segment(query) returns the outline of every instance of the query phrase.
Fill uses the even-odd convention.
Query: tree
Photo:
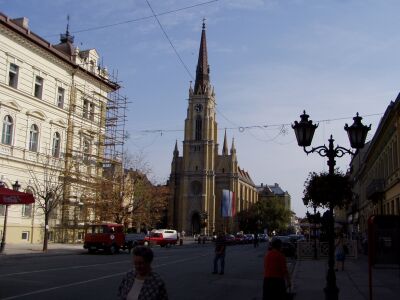
[[[307,206],[311,206],[331,208],[335,207],[342,208],[347,206],[351,202],[353,194],[351,182],[348,175],[336,171],[333,176],[326,172],[322,172],[318,174],[314,172],[309,173],[309,175],[304,185],[305,186],[303,199],[303,203]]]
[[[32,166],[28,167],[31,180],[31,184],[38,209],[44,214],[44,226],[43,251],[47,251],[48,247],[49,229],[49,220],[51,215],[55,210],[63,201],[65,181],[62,175],[62,169],[63,165],[60,159],[48,155],[41,157],[42,161],[39,166]]]
[[[249,232],[253,232],[258,231],[262,228],[267,228],[269,232],[276,231],[281,232],[285,232],[290,224],[290,219],[293,214],[290,210],[286,209],[283,203],[281,203],[275,199],[271,200],[263,200],[259,201],[252,205],[249,209],[242,211],[238,213],[239,225],[241,230]]]

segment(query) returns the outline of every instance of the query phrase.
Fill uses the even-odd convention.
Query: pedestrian
[[[214,270],[213,270],[212,274],[218,274],[218,266],[218,261],[220,261],[220,272],[219,274],[222,275],[224,274],[225,261],[226,245],[225,235],[223,233],[219,233],[216,240],[215,245],[215,255],[213,263]]]
[[[339,267],[339,263],[341,266],[341,270],[344,271],[344,266],[346,255],[346,251],[345,251],[347,247],[345,244],[345,242],[342,235],[340,235],[335,244],[335,254],[336,262],[335,271],[338,271]]]
[[[264,258],[264,271],[263,294],[263,300],[286,300],[286,287],[290,288],[291,285],[290,276],[287,269],[286,259],[282,252],[281,253],[282,241],[276,238],[271,241],[271,250],[267,251],[267,252]]]
[[[254,248],[257,248],[259,245],[259,240],[258,233],[255,233],[254,236],[254,241],[253,239],[254,244]]]
[[[158,274],[152,271],[151,265],[154,255],[152,250],[148,247],[142,246],[134,247],[133,254],[133,262],[134,270],[129,271],[123,278],[118,290],[118,299],[123,300],[168,300],[168,297],[165,284],[164,282]]]

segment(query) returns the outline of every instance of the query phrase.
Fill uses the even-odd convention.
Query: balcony
[[[380,200],[383,196],[385,192],[385,184],[384,179],[373,179],[369,184],[366,189],[366,196],[369,200],[376,201]]]

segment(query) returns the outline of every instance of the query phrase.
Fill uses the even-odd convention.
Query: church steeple
[[[232,154],[236,153],[235,143],[234,142],[234,138],[232,138],[232,144],[230,152]]]
[[[176,142],[175,147],[173,153],[174,157],[178,157],[179,156],[179,152],[178,148],[177,139]]]
[[[222,155],[228,155],[228,146],[227,141],[226,130],[225,128],[224,142],[223,144]]]
[[[209,69],[207,53],[206,37],[205,28],[205,19],[203,19],[202,31],[199,52],[198,62],[196,70],[196,75],[194,91],[197,94],[204,94],[205,91],[208,86],[209,82]]]

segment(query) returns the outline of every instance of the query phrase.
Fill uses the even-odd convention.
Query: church
[[[171,172],[168,184],[172,194],[168,207],[168,225],[180,231],[184,231],[188,234],[203,234],[210,235],[220,230],[227,232],[235,233],[239,229],[237,217],[237,213],[248,208],[253,203],[258,201],[257,189],[249,174],[238,165],[236,146],[233,138],[229,150],[226,130],[224,136],[221,154],[219,150],[218,137],[218,124],[216,118],[216,95],[210,81],[210,68],[208,64],[208,59],[205,24],[203,22],[196,75],[194,87],[190,84],[187,114],[185,121],[183,147],[181,157],[178,148],[178,142],[176,142],[171,165]]]

